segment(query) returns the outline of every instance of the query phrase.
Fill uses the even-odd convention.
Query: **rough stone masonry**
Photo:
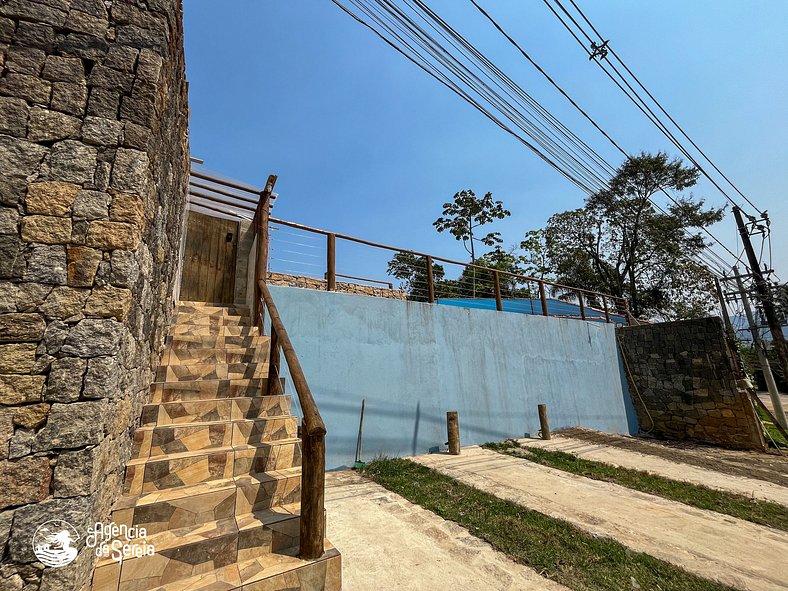
[[[748,391],[749,385],[738,377],[735,353],[729,350],[720,318],[714,317],[700,319],[618,328],[617,335],[625,363],[630,389],[642,432],[659,437],[671,439],[688,439],[742,449],[764,449],[764,440]]]
[[[49,590],[81,589],[89,583],[93,553],[83,549],[74,563],[64,568],[44,568],[33,555],[30,539],[37,525],[51,519],[65,519],[83,533],[90,523],[105,520],[119,493],[132,434],[146,396],[172,310],[172,295],[183,222],[188,171],[187,104],[180,0],[0,0],[0,331],[0,589]]]

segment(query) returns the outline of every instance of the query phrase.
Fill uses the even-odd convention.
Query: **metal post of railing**
[[[493,274],[494,286],[496,305],[497,311],[503,311],[501,290],[500,283],[500,274],[497,269]]]
[[[586,321],[585,305],[583,292],[582,291],[578,291],[577,293],[579,304],[581,319]]]
[[[336,291],[336,255],[335,251],[336,241],[336,235],[330,232],[327,236],[327,271],[326,275],[327,283],[327,291]]]
[[[611,321],[607,299],[607,297],[603,296],[602,295],[602,300],[604,308],[605,316],[607,324],[608,323],[612,322]]]
[[[542,308],[542,316],[549,316],[545,287],[544,282],[545,281],[539,280],[538,285]]]
[[[426,268],[427,283],[428,301],[430,303],[434,303],[435,299],[434,281],[433,270],[433,262],[431,256],[425,256]]]

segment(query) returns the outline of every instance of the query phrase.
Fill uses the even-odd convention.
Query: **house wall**
[[[33,555],[31,539],[39,524],[52,519],[66,520],[84,534],[88,525],[107,519],[111,505],[119,495],[132,434],[153,377],[171,315],[188,175],[187,104],[180,1],[12,0],[0,2],[0,188],[0,556],[0,588],[58,591],[81,588],[88,582],[94,558],[81,537],[76,561],[63,568],[44,568]]]
[[[636,433],[638,425],[621,370],[613,325],[574,320],[487,311],[272,285],[271,291],[327,426],[327,466],[332,469],[353,464],[361,402],[366,399],[363,447],[366,460],[378,454],[413,455],[444,447],[446,440],[446,411],[458,410],[463,446],[538,433],[537,404],[546,402],[552,428],[581,426],[617,433]]]

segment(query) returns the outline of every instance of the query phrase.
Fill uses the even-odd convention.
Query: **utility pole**
[[[743,306],[753,339],[753,344],[757,354],[774,408],[774,414],[777,420],[784,429],[788,429],[788,422],[771,368],[770,364],[763,345],[753,313],[738,267],[734,265],[733,270]]]
[[[752,246],[749,233],[742,219],[742,212],[738,206],[733,206],[733,212],[749,263],[749,268],[754,280],[756,289],[772,338],[772,344],[777,354],[784,376],[788,380],[788,347],[782,331],[782,327],[777,315],[769,290],[769,286],[763,276],[758,259]]]

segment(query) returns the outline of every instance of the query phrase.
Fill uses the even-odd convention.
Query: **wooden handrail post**
[[[260,281],[267,281],[267,276],[269,252],[269,223],[272,193],[277,179],[277,175],[269,175],[265,188],[261,192],[254,218],[257,241],[257,246],[255,272],[255,285],[254,318],[261,335],[263,331],[263,321],[264,307],[262,301],[262,295],[259,285]]]
[[[622,301],[622,306],[628,326],[632,326],[633,324],[633,319],[631,313],[629,312],[628,303],[625,297]]]
[[[447,414],[448,449],[449,454],[454,455],[460,455],[460,437],[458,417],[457,411],[448,411]]]
[[[326,275],[327,283],[327,291],[336,291],[336,254],[335,250],[336,246],[336,235],[330,232],[327,236],[327,271]]]
[[[542,316],[549,316],[546,294],[544,281],[539,280],[538,285],[542,308]]]
[[[577,293],[579,304],[581,318],[582,320],[586,320],[585,306],[584,297],[582,291],[578,291]]]
[[[280,394],[280,359],[278,334],[273,325],[271,327],[270,341],[268,377],[267,381],[266,394],[270,396]]]
[[[494,286],[496,305],[497,311],[503,311],[501,290],[500,283],[500,274],[497,269],[493,274]]]
[[[538,411],[540,423],[540,427],[541,437],[544,440],[551,440],[551,434],[548,421],[546,404],[538,404]]]
[[[602,296],[602,298],[604,309],[606,321],[608,323],[612,322],[611,321],[608,304],[606,296]]]
[[[434,303],[435,301],[434,279],[433,274],[433,263],[432,256],[425,256],[426,266],[428,301],[430,303]]]
[[[302,476],[299,555],[302,559],[316,559],[322,556],[324,549],[325,527],[324,507],[325,491],[325,436],[321,434],[317,435],[309,435],[304,428],[302,435]]]

